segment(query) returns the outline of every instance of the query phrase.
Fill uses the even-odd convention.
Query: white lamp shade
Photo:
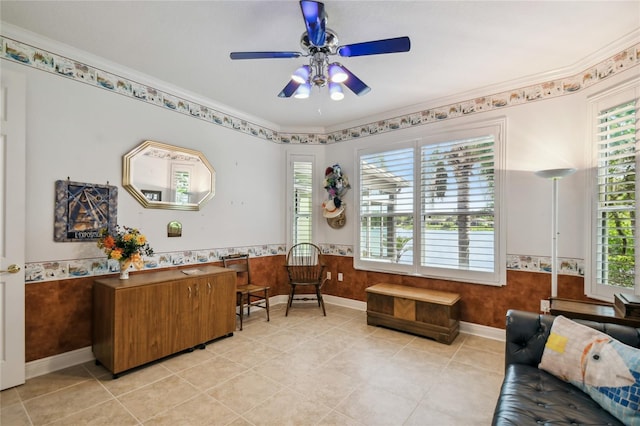
[[[300,84],[303,84],[308,82],[310,71],[310,67],[307,65],[305,65],[300,67],[292,74],[291,79]]]
[[[329,82],[329,91],[331,99],[335,101],[339,101],[343,99],[344,98],[344,94],[342,90],[341,85],[338,83]]]
[[[336,83],[342,83],[348,79],[348,75],[342,68],[339,63],[333,63],[329,65],[328,69],[330,81]]]
[[[575,168],[564,168],[560,169],[552,169],[537,171],[535,172],[536,176],[548,179],[559,179],[570,175],[577,171]]]
[[[303,84],[301,84],[296,91],[293,96],[298,99],[305,99],[309,98],[311,89],[310,85],[307,83]]]

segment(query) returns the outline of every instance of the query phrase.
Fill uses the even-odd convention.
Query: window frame
[[[354,156],[356,181],[355,211],[357,212],[357,223],[354,227],[354,268],[363,270],[421,276],[425,277],[498,286],[506,285],[506,206],[504,200],[506,167],[505,162],[506,130],[507,122],[505,116],[494,119],[463,124],[444,124],[428,135],[396,143],[380,145],[375,147],[356,149]],[[473,271],[458,269],[427,267],[420,265],[422,214],[423,216],[421,189],[421,147],[439,143],[488,136],[494,136],[494,237],[494,270],[490,272]],[[362,217],[360,205],[362,188],[360,178],[362,156],[402,149],[412,146],[414,167],[413,174],[413,216],[414,220],[413,233],[413,251],[419,255],[413,255],[413,264],[405,265],[389,262],[361,259],[361,234],[360,225]]]
[[[636,220],[634,245],[635,249],[635,281],[634,288],[627,288],[602,284],[598,283],[598,224],[598,205],[599,201],[598,190],[599,185],[598,176],[598,145],[600,141],[597,134],[598,116],[604,111],[608,109],[636,99],[636,116],[640,118],[640,77],[636,77],[612,88],[589,97],[588,100],[587,117],[589,140],[588,156],[587,199],[589,203],[585,225],[587,229],[585,233],[588,239],[586,247],[584,290],[588,297],[613,303],[615,293],[623,293],[640,295],[640,264],[638,257],[640,242],[639,223],[640,203],[638,203],[640,192],[640,138],[638,137],[640,125],[637,125],[636,136],[636,170],[635,201]]]

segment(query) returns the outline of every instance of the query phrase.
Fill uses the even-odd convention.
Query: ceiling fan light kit
[[[307,82],[309,78],[310,72],[310,66],[306,65],[299,67],[294,73],[293,73],[291,77],[293,81],[297,82],[295,83],[303,84]]]
[[[329,88],[330,98],[333,100],[338,101],[343,99],[344,98],[344,94],[342,90],[342,88],[340,84],[335,82],[330,82],[329,84]]]
[[[329,65],[328,69],[330,81],[337,83],[341,83],[345,82],[348,78],[347,74],[344,70],[339,63],[333,63]]]
[[[309,57],[309,64],[298,67],[291,76],[291,79],[278,95],[279,97],[305,99],[309,97],[312,86],[321,88],[327,86],[332,100],[342,100],[344,96],[341,84],[343,84],[359,97],[372,90],[366,84],[338,62],[329,63],[329,56],[336,54],[343,57],[349,57],[404,52],[408,52],[410,48],[410,37],[400,37],[339,46],[337,34],[325,26],[328,18],[322,2],[304,0],[299,2],[307,30],[301,36],[300,44],[304,52],[283,51],[251,52],[231,52],[230,56],[231,60],[256,59],[271,59]]]
[[[302,84],[300,84],[295,91],[293,96],[297,99],[306,99],[310,96],[311,88],[310,84],[306,83]]]

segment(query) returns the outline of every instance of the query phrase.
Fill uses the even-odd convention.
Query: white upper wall
[[[614,86],[638,74],[640,70],[636,69],[614,77],[599,85],[575,94],[484,113],[367,137],[346,142],[328,145],[325,155],[328,164],[340,163],[343,171],[355,183],[356,150],[365,147],[376,147],[413,139],[440,132],[440,128],[503,117],[507,118],[506,157],[507,181],[505,198],[507,221],[507,254],[515,254],[549,256],[551,244],[551,207],[552,189],[551,182],[535,176],[534,171],[570,167],[578,169],[576,173],[559,182],[559,229],[561,233],[558,250],[560,257],[585,259],[586,251],[584,235],[586,217],[590,208],[585,181],[590,139],[587,106],[588,96]],[[346,194],[347,212],[347,221],[344,228],[335,230],[323,223],[325,241],[336,244],[353,244],[357,223],[357,213],[348,207],[355,205],[356,192],[352,190]]]
[[[27,209],[26,262],[99,257],[104,256],[94,243],[61,243],[53,241],[54,203],[54,182],[69,178],[74,181],[118,185],[118,224],[140,228],[147,236],[156,252],[202,249],[284,242],[284,218],[283,214],[285,169],[281,146],[144,103],[3,60],[2,68],[25,74],[27,78]],[[217,171],[216,196],[199,211],[185,211],[145,209],[122,187],[122,156],[145,140],[153,140],[201,151]],[[167,238],[167,224],[175,219],[183,224],[183,238]]]
[[[156,252],[284,243],[286,238],[286,152],[316,155],[316,240],[320,243],[353,245],[357,216],[353,210],[355,189],[347,193],[347,225],[340,230],[331,229],[320,216],[322,200],[327,196],[321,184],[326,166],[339,163],[349,178],[355,183],[355,150],[361,147],[385,145],[437,132],[440,127],[504,116],[507,120],[506,164],[507,254],[548,255],[550,246],[550,222],[551,183],[533,175],[535,170],[574,166],[579,172],[561,181],[559,257],[585,258],[584,244],[585,216],[589,208],[586,194],[585,167],[589,141],[586,97],[637,75],[638,67],[616,75],[588,89],[560,97],[386,133],[328,145],[279,145],[229,129],[55,75],[3,60],[0,66],[27,75],[27,262],[101,257],[102,253],[91,243],[53,243],[54,181],[69,178],[73,181],[119,186],[118,223],[138,227],[146,234]],[[153,140],[202,151],[217,172],[216,196],[198,212],[145,209],[122,187],[122,156],[144,140]],[[167,238],[165,225],[174,219],[183,223],[183,238]]]

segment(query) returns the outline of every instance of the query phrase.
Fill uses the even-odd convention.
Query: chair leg
[[[295,285],[291,285],[291,290],[289,295],[289,299],[287,305],[285,316],[288,316],[289,309],[292,305],[293,298],[295,291]]]
[[[323,315],[326,316],[326,312],[324,303],[320,289],[320,287],[318,286],[316,286],[316,290],[317,298],[319,305],[320,306],[322,307]]]
[[[237,304],[239,299],[239,304],[240,310],[239,308],[240,326],[240,331],[244,330],[243,329],[243,320],[244,308],[243,297],[242,293],[238,293],[237,296]]]
[[[269,290],[265,289],[265,301],[267,316],[267,321],[271,320],[270,319],[269,314],[269,300],[268,291]]]

